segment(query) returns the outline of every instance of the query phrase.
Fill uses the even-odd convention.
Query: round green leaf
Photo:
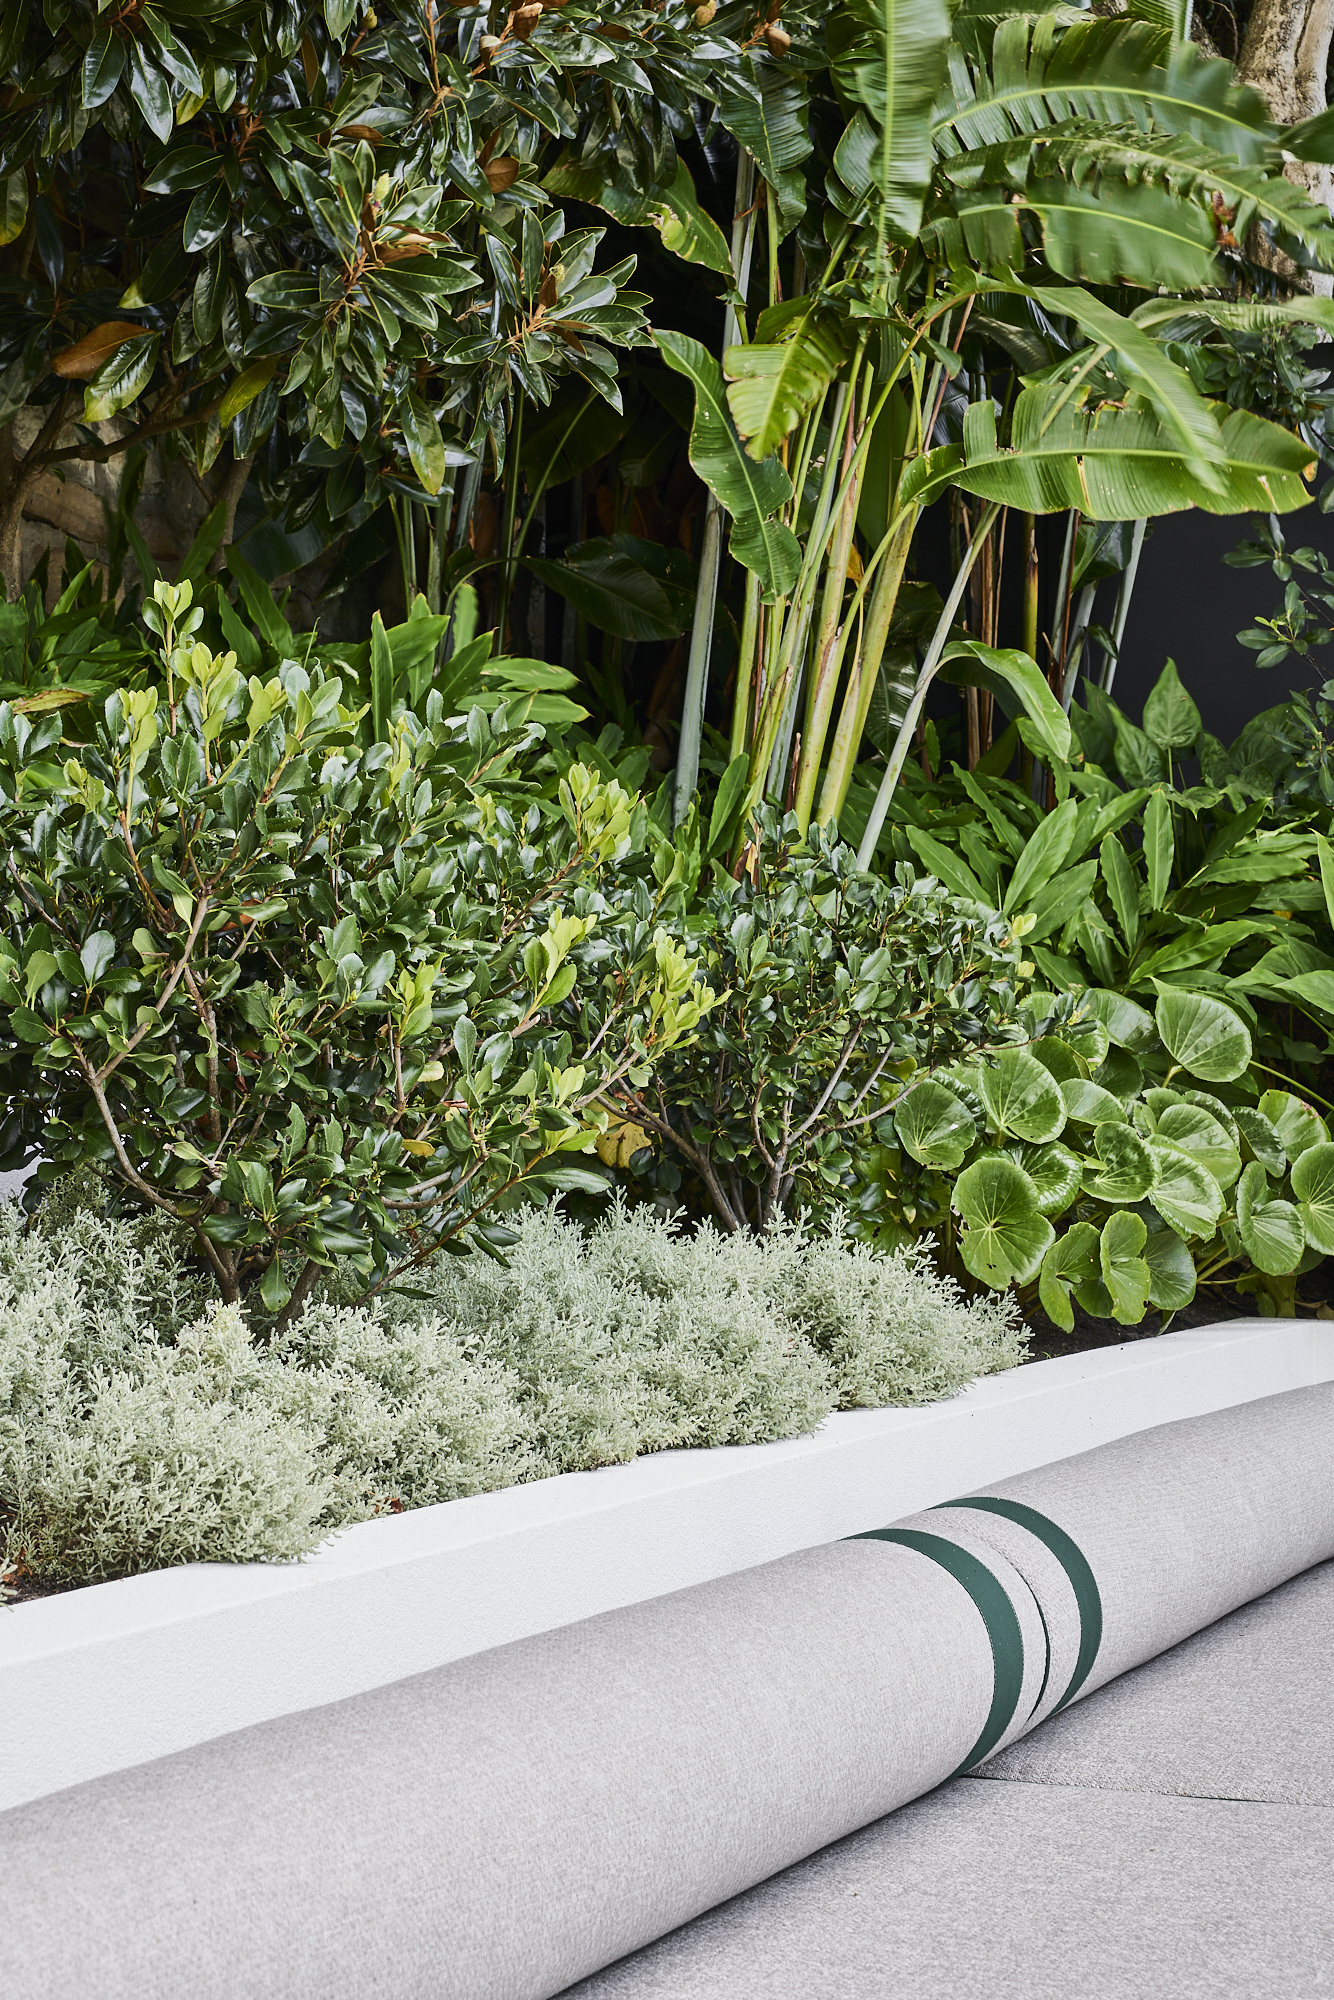
[[[1097,1126],[1094,1137],[1095,1146],[1102,1169],[1101,1173],[1085,1180],[1085,1191],[1104,1201],[1120,1204],[1139,1203],[1149,1192],[1155,1177],[1154,1161],[1146,1141],[1127,1124],[1108,1122]]]
[[[1171,1228],[1159,1228],[1147,1236],[1142,1254],[1150,1273],[1149,1303],[1167,1315],[1188,1305],[1196,1292],[1196,1273],[1194,1261],[1187,1246]]]
[[[1040,1062],[1059,1083],[1087,1076],[1087,1066],[1083,1058],[1066,1042],[1056,1036],[1042,1036],[1032,1043],[1029,1051],[1036,1060]]]
[[[1302,1218],[1295,1206],[1286,1200],[1270,1200],[1267,1175],[1258,1162],[1251,1162],[1243,1172],[1237,1185],[1236,1220],[1243,1247],[1256,1268],[1271,1275],[1284,1275],[1296,1269],[1305,1247],[1305,1235]]]
[[[1103,1023],[1091,1015],[1064,1025],[1063,1037],[1083,1060],[1088,1070],[1096,1070],[1106,1058],[1110,1044],[1108,1033]]]
[[[1307,1148],[1293,1165],[1291,1180],[1308,1245],[1325,1255],[1334,1255],[1334,1144],[1324,1143]]]
[[[1158,1043],[1158,1034],[1153,1017],[1143,1008],[1124,995],[1107,989],[1088,988],[1081,999],[1091,1017],[1102,1025],[1111,1044],[1135,1054],[1152,1051]]]
[[[895,1132],[904,1149],[917,1161],[929,1167],[947,1170],[960,1166],[977,1135],[973,1116],[957,1096],[937,1079],[926,1079],[916,1085],[895,1113]]]
[[[1073,1332],[1073,1312],[1070,1302],[1071,1290],[1097,1280],[1099,1267],[1099,1236],[1096,1227],[1088,1222],[1077,1222],[1056,1238],[1044,1257],[1039,1278],[1039,1298],[1042,1306],[1052,1320],[1067,1333]]]
[[[993,1129],[1000,1135],[1035,1142],[1055,1140],[1063,1129],[1066,1115],[1060,1089],[1050,1072],[1032,1056],[1022,1049],[1003,1049],[985,1066],[971,1072],[969,1078],[982,1101]]]
[[[966,1224],[959,1247],[967,1270],[994,1290],[1033,1280],[1055,1235],[1050,1224],[1040,1213],[1037,1189],[1029,1176],[1012,1160],[1000,1153],[989,1153],[965,1170],[955,1187],[954,1205]]]
[[[1111,1048],[1102,1063],[1095,1071],[1092,1080],[1102,1088],[1123,1100],[1137,1096],[1143,1086],[1143,1073],[1137,1061],[1127,1050]]]
[[[1073,1123],[1094,1126],[1109,1123],[1127,1123],[1125,1105],[1114,1095],[1092,1080],[1077,1079],[1061,1084],[1061,1093],[1068,1119]]]
[[[1037,1191],[1040,1211],[1049,1217],[1060,1215],[1074,1198],[1080,1184],[1082,1168],[1080,1159],[1057,1140],[1042,1145],[1012,1142],[1003,1149],[1029,1176]]]
[[[1241,1147],[1241,1134],[1234,1111],[1213,1094],[1194,1090],[1186,1090],[1178,1093],[1181,1101],[1198,1106],[1211,1114],[1224,1129],[1232,1146],[1239,1151]]]
[[[1171,1144],[1153,1138],[1148,1144],[1155,1171],[1155,1178],[1149,1198],[1162,1219],[1184,1238],[1212,1236],[1224,1209],[1223,1192],[1207,1169],[1190,1154]]]
[[[1172,988],[1161,991],[1155,1012],[1159,1034],[1177,1064],[1206,1082],[1230,1081],[1242,1075],[1251,1060],[1252,1046],[1249,1030],[1239,1015],[1224,1003],[1206,994]]]
[[[1241,1171],[1240,1155],[1224,1128],[1212,1114],[1197,1104],[1179,1103],[1167,1106],[1158,1117],[1156,1137],[1189,1152],[1201,1162],[1224,1190],[1232,1186]]]
[[[1274,1123],[1259,1108],[1238,1105],[1233,1114],[1240,1136],[1243,1155],[1258,1161],[1270,1174],[1281,1175],[1287,1166],[1287,1157],[1282,1140]],[[1285,1093],[1271,1093],[1278,1098]]]
[[[1142,1256],[1147,1234],[1145,1223],[1137,1214],[1123,1209],[1108,1219],[1101,1233],[1099,1252],[1101,1276],[1112,1302],[1112,1316],[1122,1325],[1136,1324],[1142,1319],[1150,1287],[1150,1270]]]
[[[1278,1090],[1268,1090],[1259,1099],[1259,1111],[1273,1126],[1289,1161],[1294,1161],[1310,1147],[1330,1141],[1330,1133],[1324,1121],[1308,1103],[1291,1093]]]

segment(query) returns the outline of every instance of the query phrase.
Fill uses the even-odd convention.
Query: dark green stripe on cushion
[[[1101,1642],[1103,1623],[1102,1605],[1096,1579],[1087,1559],[1069,1534],[1044,1515],[1023,1504],[999,1497],[980,1496],[954,1500],[942,1505],[992,1512],[1017,1523],[1044,1543],[1065,1570],[1075,1596],[1080,1619],[1080,1647],[1071,1680],[1051,1713],[1055,1713],[1075,1697],[1093,1667]]]
[[[906,1546],[937,1562],[966,1589],[984,1621],[993,1656],[994,1688],[991,1706],[980,1736],[952,1776],[960,1776],[992,1751],[1000,1740],[1018,1708],[1024,1673],[1023,1639],[1017,1615],[1003,1586],[981,1560],[947,1539],[915,1530],[888,1528],[863,1534],[849,1539],[877,1539]]]

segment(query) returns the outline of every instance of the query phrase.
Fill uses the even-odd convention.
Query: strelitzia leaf
[[[750,458],[762,461],[772,453],[833,380],[846,356],[838,324],[811,313],[795,323],[788,338],[773,342],[759,341],[727,348],[723,364],[729,380],[726,400]]]
[[[1059,764],[1069,758],[1071,739],[1069,720],[1042,673],[1030,656],[1017,649],[995,649],[971,640],[952,641],[942,654],[942,678],[953,683],[1000,686],[1016,695],[1039,735],[1042,752]]]
[[[851,191],[874,199],[886,227],[905,240],[920,228],[924,195],[930,183],[933,164],[930,114],[945,74],[951,31],[951,12],[945,0],[846,0],[827,17],[827,37],[837,82],[848,97],[865,111],[875,141]]]

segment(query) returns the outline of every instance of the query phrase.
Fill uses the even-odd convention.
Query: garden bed
[[[1039,1362],[989,1376],[950,1400],[920,1407],[836,1412],[813,1435],[760,1445],[655,1453],[624,1465],[566,1475],[355,1525],[300,1564],[192,1565],[142,1575],[11,1608],[0,1617],[0,1707],[17,1722],[0,1744],[0,1808],[286,1713],[343,1697],[508,1641],[828,1541],[1127,1433],[1334,1376],[1334,1331],[1322,1322],[1249,1319]]]

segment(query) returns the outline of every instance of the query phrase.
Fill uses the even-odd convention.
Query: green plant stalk
[[[1026,512],[1022,516],[1025,557],[1022,632],[1022,649],[1032,658],[1036,658],[1038,634],[1040,596],[1040,571],[1036,552],[1035,515]]]
[[[1111,632],[1114,650],[1110,652],[1104,650],[1101,678],[1101,686],[1106,693],[1111,692],[1146,532],[1147,520],[1138,520],[1133,528],[1130,559],[1120,581]]]
[[[1072,700],[1096,593],[1096,583],[1083,586],[1072,614],[1066,648],[1066,661],[1061,696],[1063,707],[1068,715]]]
[[[937,671],[948,636],[974,564],[1001,510],[1000,502],[988,502],[941,613],[871,811],[858,854],[858,866],[869,871],[891,799],[906,760],[928,692]]]
[[[747,748],[752,691],[755,671],[761,594],[759,577],[749,569],[745,574],[743,618],[739,645],[728,760],[734,759]]]
[[[896,525],[874,586],[860,648],[850,675],[832,744],[816,818],[821,827],[837,821],[842,815],[866,724],[917,521],[919,512],[915,508]]]

